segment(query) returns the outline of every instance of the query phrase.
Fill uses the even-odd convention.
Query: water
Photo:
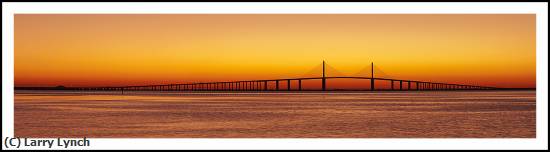
[[[15,96],[15,136],[22,137],[94,137],[185,138],[319,138],[423,138],[428,137],[473,138],[535,138],[535,91],[466,91],[408,92],[354,92],[322,93],[318,92],[300,93],[174,93],[125,92],[124,96],[117,92],[86,92],[82,93],[58,91],[25,91],[17,90]]]

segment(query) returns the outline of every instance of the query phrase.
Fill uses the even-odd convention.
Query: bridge
[[[101,91],[185,91],[262,91],[304,91],[302,88],[302,81],[307,80],[321,80],[321,87],[319,91],[327,91],[327,80],[332,79],[353,79],[370,80],[370,85],[365,87],[365,90],[375,91],[379,90],[406,91],[431,90],[482,90],[499,89],[494,87],[460,84],[412,80],[398,79],[383,77],[374,77],[375,67],[373,63],[371,63],[369,76],[326,76],[326,64],[323,60],[322,67],[322,75],[317,77],[286,78],[284,79],[252,80],[235,81],[213,82],[205,82],[189,83],[154,85],[130,86],[104,87],[76,87],[62,88],[65,90],[78,90]],[[391,87],[388,89],[379,89],[375,88],[375,84],[382,81],[389,82]],[[292,90],[291,82],[297,83]],[[286,83],[286,88],[280,87],[282,83]]]

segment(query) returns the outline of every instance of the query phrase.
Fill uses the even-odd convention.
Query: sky
[[[529,14],[256,14],[70,14],[15,14],[14,86],[117,86],[222,81],[287,78],[300,77],[317,73],[314,69],[324,60],[338,71],[339,75],[354,75],[374,62],[375,66],[385,73],[384,77],[413,80],[442,82],[514,88],[536,88],[536,71],[535,14]],[[345,85],[352,86],[359,83],[341,83]]]

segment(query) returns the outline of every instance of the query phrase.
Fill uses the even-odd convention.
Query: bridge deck
[[[391,81],[391,87],[389,90],[460,90],[477,90],[498,89],[493,87],[447,83],[433,82],[387,78],[355,77],[307,77],[305,78],[293,78],[277,79],[255,80],[234,81],[212,82],[185,83],[177,84],[149,85],[123,86],[92,87],[82,87],[64,88],[70,90],[119,90],[123,91],[125,90],[148,91],[291,91],[291,81],[298,81],[297,89],[293,91],[302,91],[302,80],[313,80],[320,79],[318,80],[329,79],[360,79],[373,80],[370,82],[381,81]],[[269,89],[268,87],[269,83],[267,82],[275,82],[275,89]],[[287,84],[285,89],[279,87],[281,82],[286,82]],[[398,82],[398,88],[393,87],[395,82]],[[376,90],[372,85],[371,90]],[[403,85],[405,82],[406,88]]]

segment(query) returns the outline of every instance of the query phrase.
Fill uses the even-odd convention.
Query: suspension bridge
[[[384,90],[399,91],[437,90],[482,90],[499,89],[494,87],[483,86],[463,84],[458,84],[426,81],[399,79],[391,78],[381,71],[376,68],[372,62],[369,69],[363,69],[360,73],[367,73],[370,75],[348,76],[327,76],[327,68],[331,68],[323,61],[321,67],[323,72],[318,76],[314,76],[295,78],[274,79],[262,80],[225,81],[223,82],[205,82],[189,83],[173,84],[153,85],[131,86],[101,87],[63,87],[62,90],[114,91],[184,91],[182,92],[189,91],[305,91],[302,87],[302,81],[311,80],[321,80],[321,87],[313,90],[322,91],[327,91],[327,81],[335,79],[357,79],[370,81],[370,85],[360,90],[380,91]],[[383,81],[388,82],[390,87],[385,89],[377,88],[374,85]],[[375,77],[375,70],[379,72],[381,76]],[[292,87],[291,82],[294,82],[294,87]],[[333,71],[338,73],[337,69]]]

